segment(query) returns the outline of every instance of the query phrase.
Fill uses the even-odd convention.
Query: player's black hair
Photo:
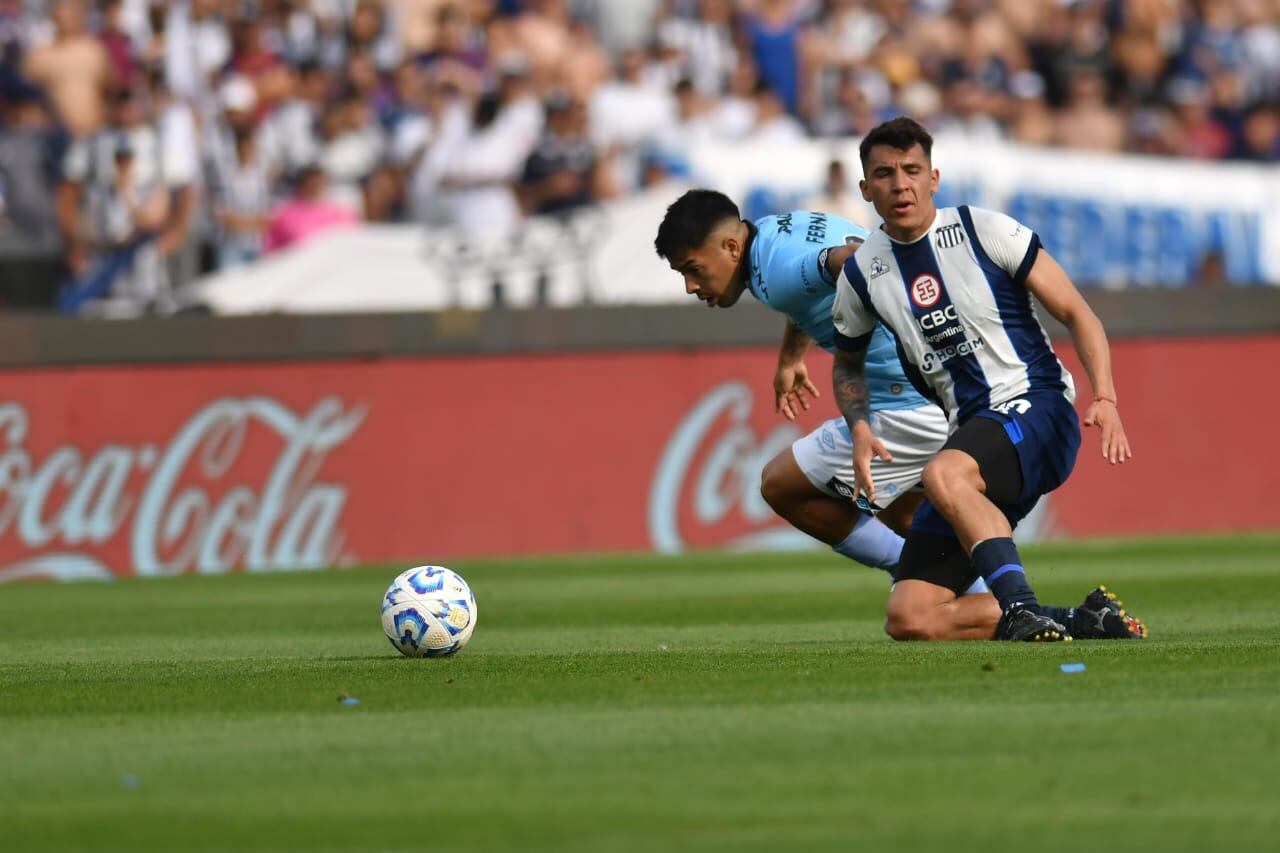
[[[706,189],[695,189],[687,192],[669,206],[659,229],[654,243],[658,256],[669,259],[677,253],[695,248],[701,245],[714,228],[728,218],[741,219],[739,209],[729,197],[717,191]]]
[[[877,145],[886,145],[900,151],[906,151],[919,142],[927,158],[931,158],[933,138],[923,126],[913,119],[905,116],[899,116],[875,126],[864,138],[859,147],[860,160],[865,171],[871,149]]]

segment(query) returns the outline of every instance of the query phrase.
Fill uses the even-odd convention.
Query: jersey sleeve
[[[981,248],[995,265],[1002,269],[1018,284],[1023,284],[1039,252],[1041,245],[1038,235],[1028,227],[1004,214],[979,208],[969,208],[968,212],[972,219],[973,229]]]
[[[866,284],[855,257],[846,262],[837,282],[835,298],[832,309],[832,318],[835,329],[834,342],[837,349],[848,350],[864,350],[868,347],[877,322],[865,302]]]

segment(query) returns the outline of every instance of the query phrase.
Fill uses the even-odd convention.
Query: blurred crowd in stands
[[[253,0],[0,0],[0,258],[58,255],[65,262],[64,311],[112,297],[127,307],[164,310],[169,286],[201,270],[243,263],[327,229],[359,221],[412,221],[453,227],[479,239],[500,240],[530,214],[556,214],[683,173],[682,151],[697,140],[786,140],[861,134],[886,117],[909,113],[938,132],[1040,145],[1197,158],[1276,161],[1280,153],[1280,0]]]

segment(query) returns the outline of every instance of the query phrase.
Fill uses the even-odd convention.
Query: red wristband
[[[1118,405],[1115,399],[1111,397],[1104,396],[1098,395],[1093,398],[1094,403],[1102,401],[1110,402],[1118,407]]]

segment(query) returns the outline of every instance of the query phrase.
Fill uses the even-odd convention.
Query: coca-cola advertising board
[[[197,572],[268,571],[507,554],[796,546],[807,541],[775,518],[757,493],[762,464],[833,412],[828,393],[795,425],[774,414],[771,390],[774,350],[753,348],[657,352],[6,371],[0,401],[0,578],[102,579]],[[1280,401],[1251,401],[1248,419],[1204,396],[1228,370],[1280,360],[1280,337],[1244,339],[1122,342],[1114,346],[1122,408],[1136,452],[1133,462],[1112,470],[1098,458],[1096,434],[1088,433],[1075,476],[1029,522],[1032,534],[1058,536],[1280,527],[1270,489],[1279,472],[1274,452],[1244,453],[1259,444],[1256,424],[1280,421]],[[819,352],[809,357],[820,388],[826,389],[830,358]],[[1082,390],[1088,388],[1077,362],[1066,354]]]

